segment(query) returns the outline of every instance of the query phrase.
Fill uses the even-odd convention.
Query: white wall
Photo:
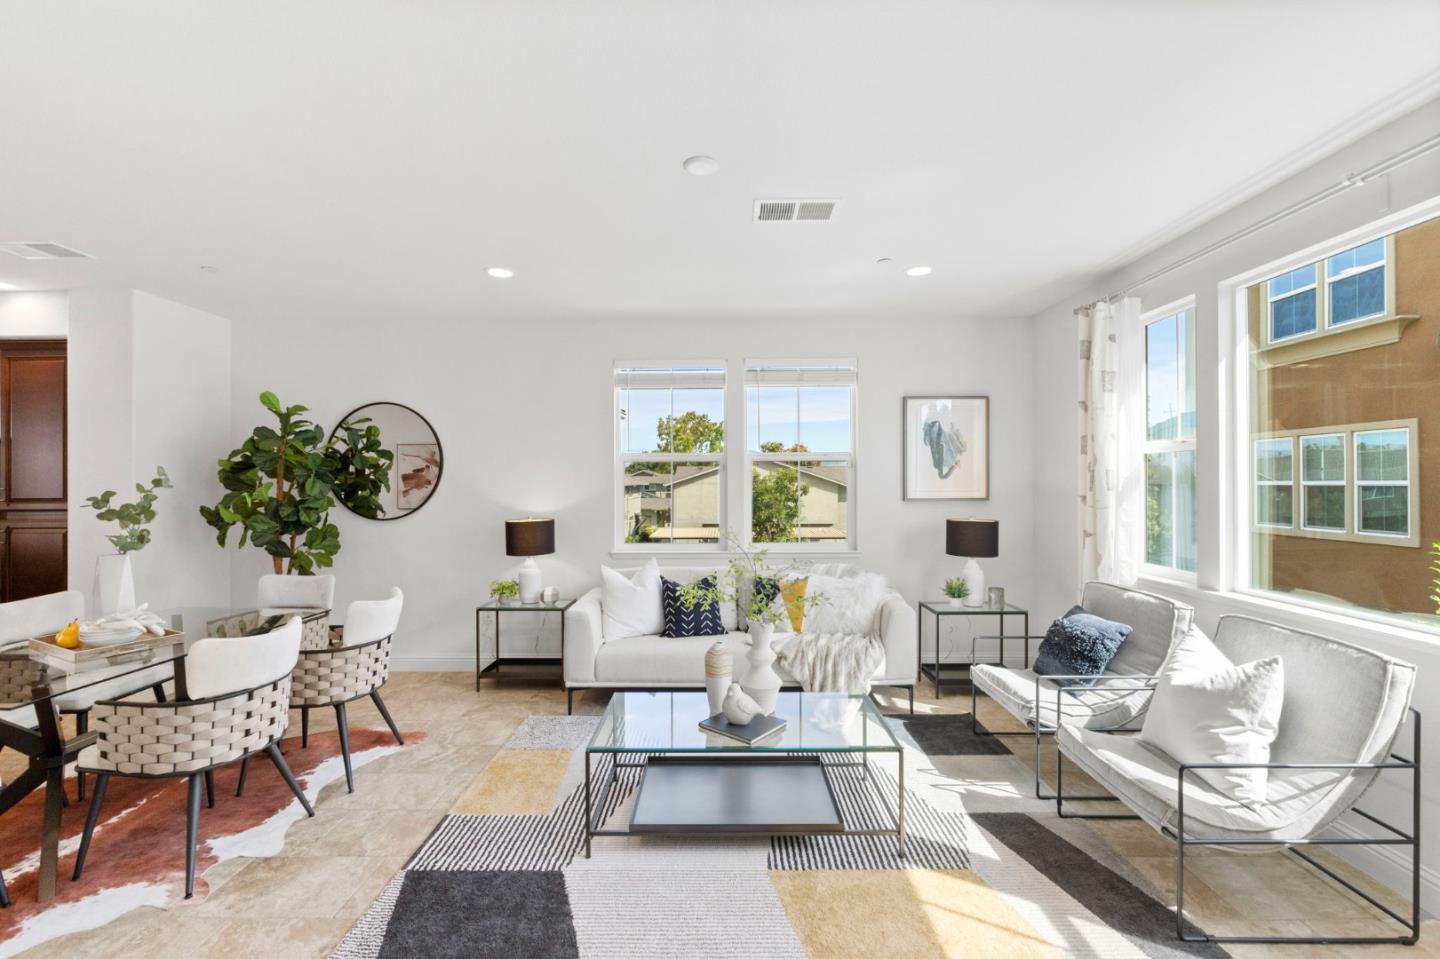
[[[223,604],[229,600],[229,567],[197,513],[200,503],[211,503],[220,495],[212,459],[201,453],[227,434],[230,412],[230,328],[227,320],[138,291],[120,288],[89,288],[70,291],[68,340],[69,582],[72,589],[91,590],[96,557],[114,550],[105,538],[115,527],[98,522],[83,500],[108,488],[118,491],[120,500],[134,500],[136,482],[148,482],[157,464],[167,467],[176,488],[160,491],[152,542],[134,557],[137,599],[159,609],[173,606]]]
[[[45,338],[64,339],[68,331],[68,296],[64,291],[49,292],[0,292],[0,338]]]
[[[256,327],[235,339],[233,433],[196,454],[218,458],[263,420],[257,393],[272,388],[284,404],[305,403],[327,428],[357,405],[388,399],[412,406],[431,420],[443,444],[446,472],[427,506],[403,520],[372,523],[335,509],[343,540],[337,563],[337,608],[400,584],[407,593],[407,609],[396,643],[396,663],[407,668],[471,669],[474,663],[474,606],[486,598],[490,579],[512,576],[519,562],[503,555],[503,520],[531,514],[556,517],[557,554],[538,559],[546,582],[573,596],[597,582],[599,564],[634,565],[633,556],[612,560],[613,496],[612,364],[615,359],[726,358],[734,384],[747,357],[857,356],[860,363],[857,480],[859,564],[886,573],[909,600],[938,596],[943,577],[958,573],[958,561],[944,556],[944,518],[953,514],[1001,518],[1001,556],[985,564],[991,585],[1004,585],[1015,602],[1028,599],[1033,495],[1030,330],[1026,321],[995,319],[753,319],[686,317],[682,319],[620,318],[565,319],[526,328],[481,317],[457,325],[407,316],[394,335],[378,341],[357,332],[395,324],[393,318],[360,317],[338,328],[306,328],[305,352],[279,364],[275,353],[291,335],[284,319]],[[992,496],[989,502],[903,502],[901,498],[901,396],[926,393],[987,394],[991,397]],[[249,549],[234,556],[233,599],[252,601],[256,577],[269,568],[263,553]],[[556,647],[553,621],[538,635],[511,615],[505,635],[507,652]]]
[[[1201,627],[1211,631],[1220,615],[1239,611],[1335,636],[1417,664],[1420,671],[1414,705],[1433,719],[1440,715],[1440,642],[1410,631],[1369,627],[1335,614],[1307,614],[1229,594],[1223,545],[1228,538],[1222,515],[1225,425],[1220,413],[1227,372],[1217,320],[1217,287],[1222,281],[1440,194],[1440,154],[1433,153],[1382,178],[1352,190],[1143,287],[1138,291],[1147,309],[1193,294],[1196,298],[1197,442],[1197,514],[1200,533],[1199,590],[1147,582],[1141,585],[1188,600],[1196,606]],[[1051,465],[1053,473],[1042,471],[1035,508],[1037,596],[1046,622],[1073,602],[1079,588],[1078,435],[1076,427],[1077,327],[1072,308],[1111,293],[1156,270],[1421,141],[1440,130],[1440,101],[1434,101],[1344,150],[1320,160],[1300,174],[1136,262],[1095,280],[1032,319],[1036,378],[1046,386],[1038,396],[1033,438],[1036,462]],[[1367,805],[1398,823],[1410,822],[1401,776],[1393,776],[1373,789]],[[1440,848],[1431,843],[1424,854],[1428,904],[1440,903]],[[1395,856],[1355,853],[1370,868],[1397,886],[1405,883]],[[1425,817],[1440,813],[1440,777],[1429,776],[1424,791]],[[1440,755],[1432,735],[1424,759],[1432,770]]]

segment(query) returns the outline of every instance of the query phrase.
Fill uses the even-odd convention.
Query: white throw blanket
[[[870,691],[870,681],[885,660],[885,651],[878,639],[859,634],[826,633],[822,634],[803,633],[776,636],[773,644],[778,660],[806,691],[843,692],[853,694],[864,694]]]

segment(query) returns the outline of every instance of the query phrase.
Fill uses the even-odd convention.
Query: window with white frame
[[[616,430],[616,547],[641,545],[646,549],[677,547],[694,548],[698,544],[719,544],[722,540],[725,493],[725,364],[719,361],[711,363],[671,364],[616,364],[614,375]]]
[[[747,539],[754,544],[792,544],[797,548],[853,548],[855,507],[855,421],[857,370],[855,360],[748,360],[745,366]]]
[[[1331,427],[1264,436],[1254,439],[1254,516],[1256,528],[1270,532],[1406,546],[1417,545],[1417,463],[1413,452],[1419,422],[1412,420]]]
[[[1145,432],[1142,446],[1145,469],[1145,561],[1148,565],[1186,572],[1196,571],[1195,473],[1196,469],[1194,331],[1194,304],[1186,301],[1144,315]]]
[[[1343,327],[1349,324],[1394,314],[1394,286],[1389,265],[1393,260],[1393,238],[1382,237],[1272,277],[1261,286],[1267,343],[1275,344]]]

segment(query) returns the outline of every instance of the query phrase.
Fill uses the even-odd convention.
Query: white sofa
[[[728,631],[723,637],[669,638],[651,635],[604,641],[602,629],[601,589],[597,586],[586,593],[566,611],[563,669],[569,711],[576,689],[647,689],[704,688],[704,655],[716,639],[724,639],[735,659],[737,675],[743,664],[749,641],[734,602],[721,605],[722,622]],[[906,688],[912,712],[914,685],[918,668],[915,611],[895,590],[888,590],[876,610],[871,632],[884,646],[885,658],[871,684]],[[661,567],[662,576],[675,581],[689,582],[720,571],[712,567]],[[858,568],[845,564],[815,565],[808,571],[816,575],[846,576],[861,573]],[[787,686],[799,686],[777,662],[776,668]]]

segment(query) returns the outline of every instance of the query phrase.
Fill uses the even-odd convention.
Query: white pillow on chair
[[[1192,627],[1167,655],[1139,738],[1180,763],[1264,763],[1270,761],[1270,748],[1277,735],[1284,694],[1283,663],[1278,655],[1236,666],[1199,630]],[[1229,798],[1244,802],[1263,802],[1266,798],[1268,771],[1264,769],[1198,769],[1186,776],[1198,776]]]
[[[635,636],[656,635],[662,632],[664,626],[661,578],[658,562],[653,558],[630,577],[607,566],[601,566],[602,592],[602,637],[607,641]]]

